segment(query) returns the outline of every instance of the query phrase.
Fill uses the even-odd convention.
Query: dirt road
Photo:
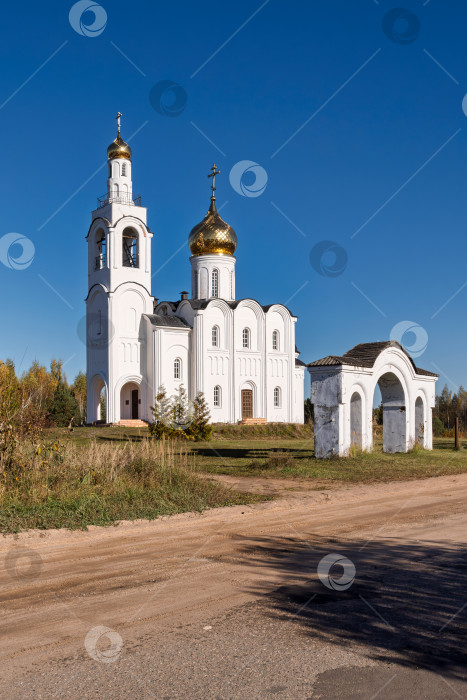
[[[125,523],[116,528],[92,528],[87,532],[32,532],[0,539],[1,659],[0,698],[39,698],[281,698],[467,698],[464,651],[467,613],[467,512],[467,474],[417,481],[306,491],[306,482],[264,482],[263,491],[275,489],[279,497],[271,502],[161,519],[153,522]],[[327,575],[325,555],[342,555]]]

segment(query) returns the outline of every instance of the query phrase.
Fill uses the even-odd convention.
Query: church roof
[[[303,361],[297,358],[295,360],[295,366],[308,366]]]
[[[167,327],[186,328],[190,329],[191,327],[185,320],[179,317],[171,315],[155,314],[146,314],[147,319],[148,318],[152,325],[162,327]]]
[[[428,376],[439,376],[439,375],[417,367],[408,353],[398,341],[384,341],[382,342],[362,343],[355,346],[341,356],[330,355],[308,364],[309,367],[350,365],[368,368],[372,368],[376,360],[382,351],[390,347],[394,347],[403,351],[409,359],[417,375]]]
[[[234,309],[238,306],[240,302],[248,300],[247,298],[233,301],[228,301],[224,299],[211,298],[209,299],[187,299],[182,301],[188,301],[194,310],[204,310],[211,302],[220,300],[225,302],[230,308]],[[158,302],[158,306],[165,304],[171,307],[172,311],[176,311],[182,300],[174,302],[164,300]],[[277,305],[284,306],[290,314],[292,316],[294,316],[293,312],[287,307],[282,304],[277,304],[262,305],[257,302],[266,314],[270,308]]]

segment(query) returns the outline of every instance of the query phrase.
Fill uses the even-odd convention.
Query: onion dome
[[[118,133],[116,139],[111,143],[107,149],[107,155],[108,159],[123,158],[131,160],[132,151],[129,145],[121,138],[120,133],[120,121],[121,113],[118,113],[117,117],[118,123]]]
[[[189,237],[188,242],[191,253],[195,256],[212,254],[223,255],[234,255],[237,245],[237,237],[233,228],[222,219],[218,212],[216,206],[215,189],[215,176],[220,173],[213,164],[212,174],[207,177],[213,177],[211,203],[208,212],[204,219],[191,230]]]

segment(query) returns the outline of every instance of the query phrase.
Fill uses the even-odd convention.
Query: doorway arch
[[[363,444],[363,434],[362,430],[363,426],[363,403],[361,394],[357,391],[354,391],[350,400],[350,444],[362,450]]]
[[[120,418],[126,420],[133,419],[133,420],[141,418],[141,397],[140,386],[135,382],[129,381],[122,386],[120,393]]]
[[[425,421],[425,417],[424,402],[422,397],[418,396],[415,402],[415,440],[416,444],[421,444],[419,445],[424,446]]]
[[[254,418],[256,417],[256,388],[253,382],[247,382],[242,385],[240,395],[240,399],[241,419],[244,420]]]
[[[391,453],[407,451],[407,431],[406,398],[405,391],[401,381],[394,372],[388,371],[381,375],[377,381],[381,394],[383,413],[383,452]]]
[[[106,382],[104,380],[101,375],[97,374],[92,377],[87,386],[87,424],[94,423],[98,421],[106,421],[106,408],[108,404],[108,395]]]

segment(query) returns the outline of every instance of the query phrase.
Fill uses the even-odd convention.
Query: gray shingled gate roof
[[[309,367],[349,365],[368,368],[372,368],[380,353],[384,350],[390,347],[395,347],[403,351],[410,360],[417,375],[432,376],[440,376],[435,373],[417,367],[407,351],[402,346],[398,341],[384,341],[383,342],[363,343],[357,345],[348,351],[342,356],[329,355],[321,359],[308,364]]]

